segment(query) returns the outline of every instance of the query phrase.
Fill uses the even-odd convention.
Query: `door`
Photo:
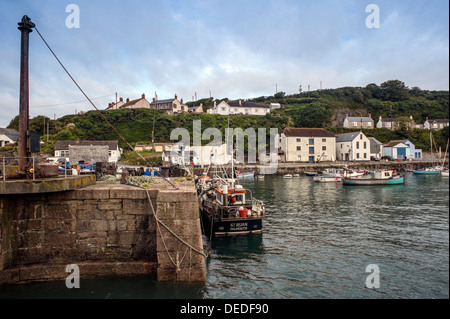
[[[406,157],[406,148],[398,148],[397,151],[397,158],[401,159],[405,159]]]

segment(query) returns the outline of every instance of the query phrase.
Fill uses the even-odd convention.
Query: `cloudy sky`
[[[159,99],[171,98],[176,94],[185,101],[191,101],[196,94],[199,99],[209,97],[234,99],[273,95],[276,88],[289,94],[297,93],[300,85],[305,89],[311,84],[311,90],[319,89],[321,80],[324,89],[348,86],[363,86],[392,79],[404,81],[407,86],[433,90],[449,90],[449,4],[447,0],[324,0],[314,1],[292,0],[141,0],[116,1],[85,0],[0,0],[0,128],[8,125],[10,120],[18,114],[20,34],[17,24],[25,14],[29,16],[63,63],[99,108],[104,109],[115,99],[115,91],[120,97],[136,99],[144,92],[149,100],[157,92]],[[51,118],[93,109],[64,72],[35,31],[30,36],[30,116],[45,115]],[[368,4],[376,4],[380,11],[380,28],[367,28],[366,19],[371,13],[365,12]],[[71,12],[65,12],[69,3],[79,6],[79,28],[67,28],[66,21]]]

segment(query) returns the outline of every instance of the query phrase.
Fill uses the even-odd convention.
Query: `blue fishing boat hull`
[[[344,185],[366,186],[377,185],[399,185],[404,184],[404,176],[395,176],[395,177],[387,179],[362,178],[343,178],[343,181]]]

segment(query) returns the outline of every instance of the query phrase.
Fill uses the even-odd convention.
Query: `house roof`
[[[227,104],[231,107],[241,107],[250,108],[248,107],[257,108],[270,108],[270,105],[267,105],[250,102],[242,101],[229,101]]]
[[[380,145],[384,144],[382,143],[375,138],[373,137],[368,137],[368,139],[372,142],[374,142],[379,145]]]
[[[324,129],[320,128],[286,128],[281,132],[287,137],[334,137],[336,136],[332,133]]]
[[[352,132],[350,133],[336,134],[337,139],[336,142],[347,142],[352,141],[358,136],[363,133],[359,132]]]
[[[92,141],[87,140],[83,141],[57,141],[55,145],[55,150],[67,150],[69,149],[69,145],[74,146],[109,146],[109,150],[117,150],[119,146],[117,141]]]
[[[373,119],[370,117],[347,117],[348,121],[351,122],[373,122]]]
[[[19,132],[13,129],[1,128],[0,129],[0,134],[5,135],[8,137],[12,140],[17,140],[19,135]]]
[[[433,120],[426,120],[430,123],[449,123],[449,119],[435,119]]]
[[[390,141],[389,143],[384,145],[386,147],[394,147],[400,144],[402,144],[406,146],[407,147],[409,147],[409,145],[407,145],[402,141]]]

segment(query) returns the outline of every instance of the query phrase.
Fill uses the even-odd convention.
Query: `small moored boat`
[[[282,177],[285,179],[292,179],[293,177],[293,175],[291,174],[287,174]]]
[[[321,183],[328,182],[340,182],[342,181],[342,177],[332,176],[316,176],[312,179],[316,182],[323,182]]]

